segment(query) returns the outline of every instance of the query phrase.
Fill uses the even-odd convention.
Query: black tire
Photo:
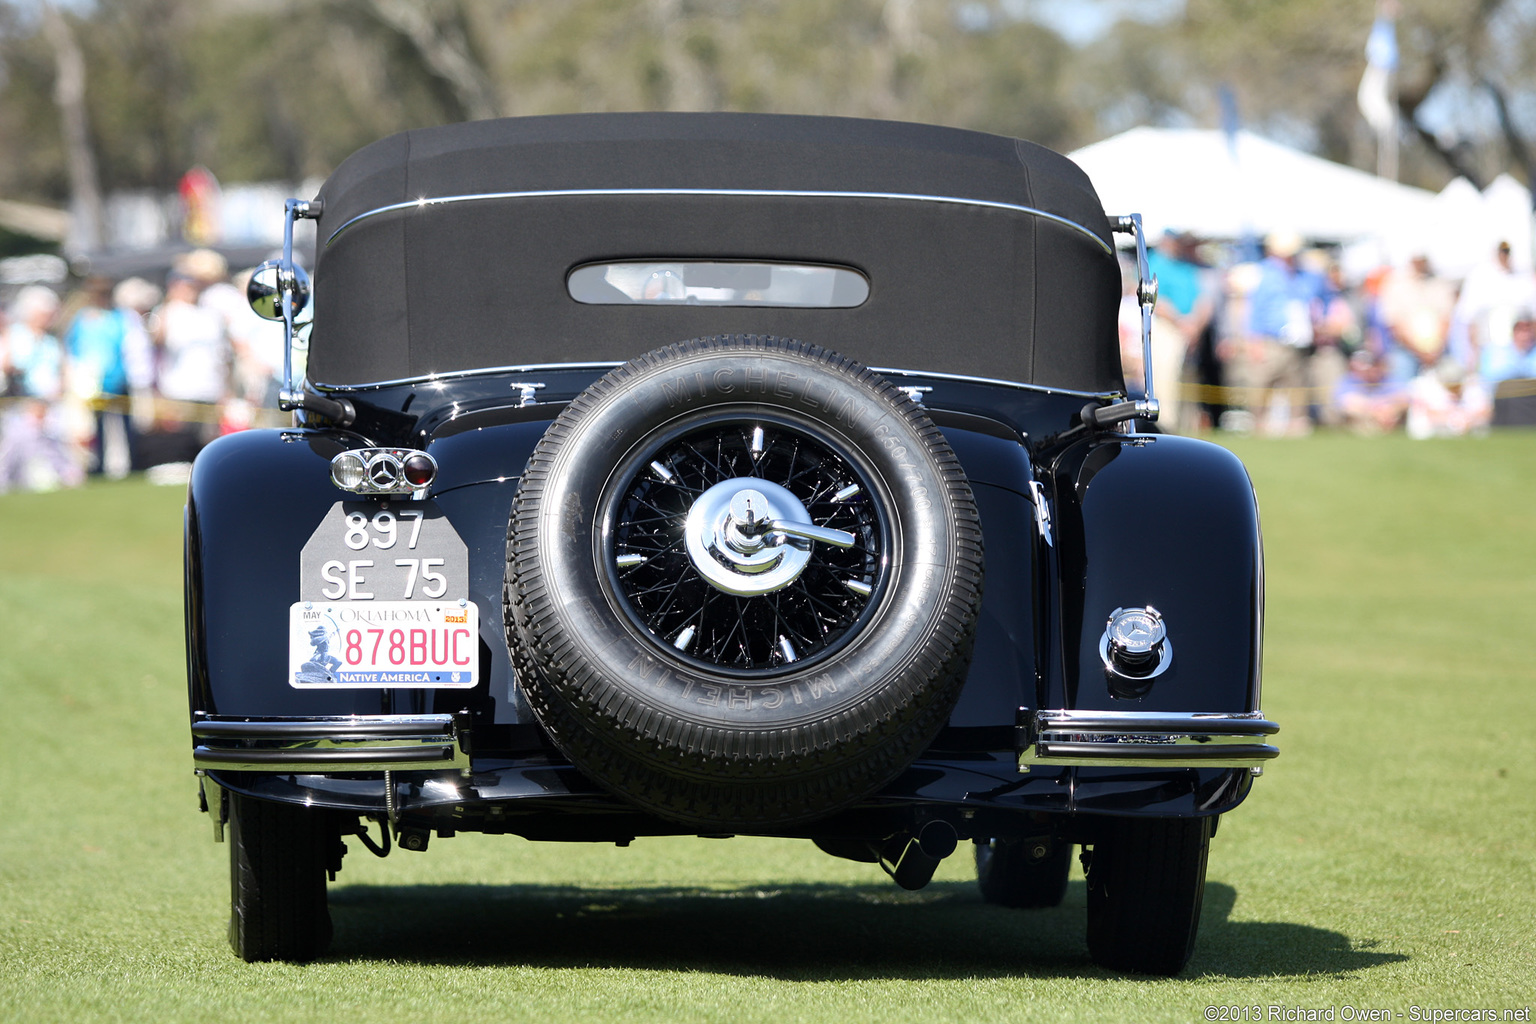
[[[978,883],[983,899],[988,903],[1011,908],[1045,908],[1059,906],[1066,893],[1071,862],[1072,844],[1058,840],[1032,840],[1012,842],[995,839],[976,845],[975,855]]]
[[[1097,964],[1114,970],[1166,975],[1179,974],[1192,955],[1201,913],[1211,826],[1211,818],[1146,818],[1112,820],[1087,855],[1088,916],[1087,935],[1090,955]]]
[[[744,831],[811,820],[866,796],[901,772],[934,737],[957,699],[969,663],[981,585],[981,540],[974,498],[949,445],[921,408],[887,381],[853,361],[796,341],[738,336],[691,341],[657,350],[612,371],[575,399],[547,430],[521,478],[509,531],[506,597],[509,644],[530,704],[558,747],[592,778],[647,810],[706,831]],[[773,592],[741,595],[711,583],[703,573],[724,574],[733,589],[738,577],[714,564],[745,556],[724,551],[724,527],[714,528],[716,558],[688,553],[682,526],[716,494],[773,486],[792,494],[809,523],[842,532],[852,546],[767,538],[804,569]]]
[[[338,839],[331,816],[321,811],[228,793],[229,813],[226,839],[230,849],[231,883],[231,915],[228,938],[235,953],[248,962],[273,960],[306,961],[321,955],[330,944],[332,929],[326,894],[327,875]]]

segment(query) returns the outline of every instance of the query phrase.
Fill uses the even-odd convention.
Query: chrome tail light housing
[[[438,469],[435,459],[425,451],[399,448],[360,448],[347,450],[335,456],[331,463],[331,480],[339,489],[363,495],[407,495],[422,497],[435,479]]]

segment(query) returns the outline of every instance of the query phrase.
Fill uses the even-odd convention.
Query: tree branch
[[[87,252],[99,248],[103,242],[105,220],[94,152],[91,144],[85,103],[86,71],[84,58],[73,30],[52,3],[44,1],[41,5],[44,30],[54,51],[56,64],[54,98],[59,110],[67,156],[73,201],[72,206],[76,221],[71,232],[73,245]]]
[[[448,85],[467,119],[484,119],[500,116],[499,104],[491,81],[485,70],[471,53],[467,39],[460,25],[442,25],[432,18],[427,5],[413,0],[365,0],[367,6],[378,20],[406,38],[421,57],[429,71]]]
[[[1530,146],[1514,122],[1503,88],[1489,78],[1484,77],[1481,83],[1493,98],[1501,129],[1512,158],[1524,172],[1528,183],[1536,187],[1536,166]],[[1536,208],[1536,194],[1533,194],[1533,208]]]

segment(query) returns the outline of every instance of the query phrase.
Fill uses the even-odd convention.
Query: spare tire
[[[509,646],[530,705],[558,748],[595,781],[649,811],[708,832],[769,829],[817,818],[870,794],[908,767],[944,724],[967,674],[981,589],[981,538],[974,498],[953,451],[921,407],[877,373],[817,346],[769,337],[736,336],[694,340],[656,350],[608,373],[576,398],[548,428],[521,477],[509,526],[506,604]]]

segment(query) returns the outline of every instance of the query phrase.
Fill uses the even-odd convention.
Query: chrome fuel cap
[[[1140,680],[1156,677],[1167,669],[1172,657],[1172,647],[1163,618],[1155,608],[1148,606],[1141,608],[1117,608],[1111,614],[1100,642],[1100,655],[1107,669],[1119,675]]]

